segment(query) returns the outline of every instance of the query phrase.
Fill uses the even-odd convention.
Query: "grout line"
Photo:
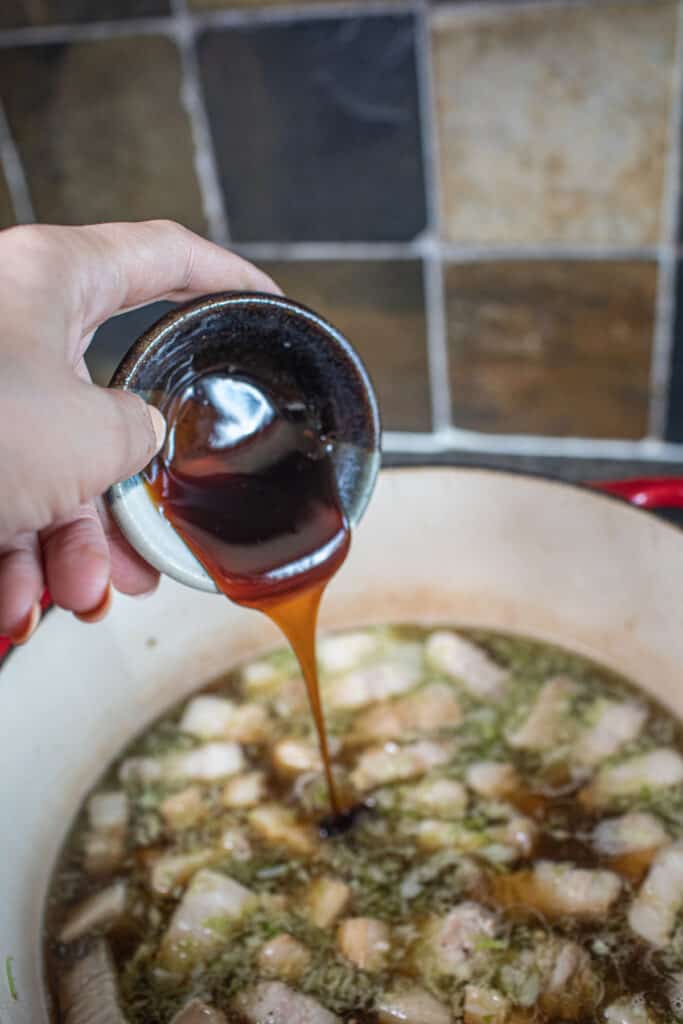
[[[683,444],[647,439],[638,441],[545,436],[487,434],[451,427],[429,434],[394,431],[388,431],[383,434],[383,450],[388,453],[421,454],[438,454],[456,450],[478,454],[506,455],[530,457],[562,457],[576,459],[596,459],[635,460],[657,462],[681,462],[683,458]]]
[[[646,260],[653,261],[657,259],[659,252],[658,246],[647,246],[624,248],[609,246],[588,246],[564,245],[557,243],[503,246],[486,246],[454,244],[445,242],[440,245],[443,258],[453,262],[491,262],[509,260],[552,260],[561,261],[600,260],[629,261]]]
[[[287,23],[314,20],[328,20],[343,17],[374,17],[390,15],[404,15],[414,10],[414,0],[346,0],[346,2],[330,3],[310,3],[304,6],[294,3],[290,5],[271,8],[254,7],[205,12],[199,12],[194,15],[197,25],[203,28],[225,28]]]
[[[453,0],[449,3],[441,1],[433,16],[437,22],[448,22],[456,16],[462,20],[468,20],[481,15],[487,18],[496,18],[502,15],[513,15],[517,13],[541,12],[572,7],[590,7],[596,5],[596,0],[512,0]],[[611,0],[611,2],[624,6],[633,6],[642,5],[642,0]]]
[[[432,70],[432,60],[428,1],[421,0],[416,13],[416,63],[420,112],[424,183],[427,206],[427,232],[422,244],[424,260],[423,274],[432,423],[435,431],[450,427],[452,406],[450,383],[442,257],[438,242],[440,235],[440,192],[437,130],[435,120],[435,91]]]
[[[34,26],[24,28],[0,30],[0,48],[8,48],[29,45],[59,44],[104,40],[114,37],[156,34],[173,34],[173,20],[169,17],[158,18],[123,19],[118,21],[107,21],[68,25]]]
[[[36,220],[27,180],[18,150],[13,138],[8,120],[0,99],[0,167],[4,172],[16,219],[19,224],[32,223]]]
[[[662,233],[663,237],[660,249],[654,332],[650,373],[650,401],[649,434],[654,437],[665,437],[669,403],[669,389],[671,374],[671,359],[674,342],[674,323],[676,299],[676,274],[681,193],[680,177],[681,169],[681,151],[683,128],[683,0],[678,2],[677,32],[672,104],[669,131],[669,145],[665,184],[661,207]]]
[[[252,259],[285,260],[293,261],[304,260],[413,260],[422,258],[424,247],[423,243],[329,242],[256,242],[254,243],[235,243],[233,248],[243,256]]]
[[[192,19],[187,10],[186,0],[171,0],[172,6],[176,39],[180,51],[182,64],[182,101],[189,118],[194,144],[194,161],[210,238],[217,244],[226,245],[230,242],[229,226],[220,181],[209,121],[204,101],[198,63]]]

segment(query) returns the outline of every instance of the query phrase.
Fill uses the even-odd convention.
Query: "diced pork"
[[[198,999],[192,999],[173,1019],[170,1024],[227,1024],[227,1020],[224,1014],[218,1010],[214,1009]]]
[[[472,696],[480,700],[495,701],[501,699],[505,691],[508,675],[507,671],[499,666],[478,646],[453,632],[443,630],[430,634],[425,647],[425,653],[428,664],[435,670],[462,684]]]
[[[400,803],[402,807],[419,813],[446,819],[458,818],[463,816],[467,807],[467,794],[463,785],[456,780],[445,778],[428,778],[413,786],[408,788]]]
[[[159,895],[169,895],[177,886],[186,884],[192,876],[202,868],[207,866],[215,857],[215,850],[205,849],[190,853],[170,855],[164,855],[153,862],[149,874],[149,885],[152,891]]]
[[[277,773],[284,778],[292,778],[304,772],[318,772],[322,770],[322,762],[319,750],[315,744],[292,738],[285,738],[278,741],[273,748],[272,755],[273,765]]]
[[[486,988],[474,985],[466,985],[465,992],[464,1018],[465,1024],[505,1024],[508,1018],[509,1008],[509,1000],[498,991],[491,988]]]
[[[407,649],[405,658],[399,648],[390,660],[376,662],[329,680],[325,686],[326,704],[333,709],[353,709],[398,695],[412,689],[419,683],[422,673],[422,665],[411,645],[402,645]]]
[[[84,837],[83,848],[85,869],[88,874],[95,877],[111,874],[121,865],[125,857],[125,843],[124,836],[113,833],[92,832]]]
[[[462,712],[450,685],[442,683],[432,683],[405,697],[378,705],[359,714],[355,720],[349,742],[353,744],[401,738],[411,733],[429,733],[457,726],[462,719]]]
[[[235,776],[227,782],[223,791],[222,802],[227,808],[246,808],[255,806],[264,799],[266,792],[266,779],[264,773],[259,771],[254,771]]]
[[[399,991],[386,993],[381,996],[377,1005],[377,1012],[380,1024],[452,1024],[450,1010],[425,990],[415,987],[410,987]]]
[[[604,819],[594,828],[592,841],[594,848],[602,855],[616,857],[629,853],[655,849],[669,843],[669,836],[657,818],[648,813],[633,812],[614,818]]]
[[[120,834],[125,832],[128,824],[129,814],[127,795],[122,791],[99,793],[90,798],[87,805],[90,828],[95,832]]]
[[[654,1024],[655,1018],[649,1011],[644,996],[639,994],[634,996],[625,996],[610,1004],[604,1011],[605,1020],[610,1024]]]
[[[477,794],[490,799],[500,799],[508,796],[519,788],[520,780],[513,765],[504,762],[484,761],[471,763],[466,772],[466,784]]]
[[[391,947],[389,927],[383,922],[374,918],[360,917],[346,919],[340,923],[337,933],[337,944],[340,954],[363,971],[374,972],[382,970],[386,965],[388,955]]]
[[[571,702],[576,692],[576,684],[566,677],[558,677],[545,683],[539,691],[528,716],[521,726],[507,736],[508,742],[514,748],[539,751],[548,750],[567,738],[567,733],[572,725],[570,713]]]
[[[238,1012],[242,1014],[250,1024],[339,1024],[339,1019],[314,999],[298,992],[279,981],[259,982],[252,988],[241,993],[235,1001]]]
[[[95,930],[99,930],[112,924],[123,916],[126,908],[127,890],[125,881],[118,881],[91,896],[71,910],[58,936],[60,942],[68,944]]]
[[[187,704],[179,724],[180,730],[191,735],[203,740],[220,739],[226,737],[228,728],[237,710],[236,704],[231,700],[211,695],[201,695],[190,700]]]
[[[617,764],[602,767],[588,786],[581,790],[578,798],[587,807],[600,807],[608,805],[617,798],[636,795],[645,790],[662,788],[680,784],[683,780],[683,759],[677,751],[667,748],[661,748],[628,759]]]
[[[582,732],[573,748],[572,756],[581,765],[592,766],[613,755],[625,744],[635,739],[640,733],[647,718],[647,710],[644,706],[631,702],[622,702],[600,698],[592,712],[592,723]]]
[[[368,749],[361,754],[351,775],[351,781],[356,790],[360,791],[372,789],[382,785],[417,777],[425,774],[435,767],[449,761],[452,754],[452,748],[450,744],[433,741],[424,740],[401,746],[393,742],[389,742],[381,746]]]
[[[259,968],[262,974],[266,976],[279,978],[284,981],[297,981],[305,971],[310,961],[310,954],[304,945],[288,934],[282,933],[267,941],[260,950],[258,960]]]
[[[324,636],[318,644],[318,659],[322,671],[330,675],[348,672],[354,669],[377,653],[380,645],[379,637],[375,634],[362,632],[350,632],[345,634]]]
[[[311,854],[315,848],[316,842],[315,836],[311,828],[298,822],[295,814],[291,809],[278,804],[264,804],[251,811],[248,817],[249,824],[257,834],[267,842],[288,847],[292,852],[302,855]]]
[[[621,881],[617,875],[610,871],[598,869],[579,869],[571,865],[546,861],[538,861],[531,870],[524,870],[494,877],[491,881],[495,900],[504,907],[529,908],[552,918],[560,918],[565,915],[586,919],[596,919],[605,916],[621,891]]]
[[[106,943],[102,940],[97,940],[85,957],[77,961],[71,969],[63,975],[60,983],[59,1000],[65,1024],[127,1024],[119,1004],[115,970]]]
[[[496,933],[496,918],[492,912],[472,901],[464,901],[455,906],[445,917],[432,920],[428,925],[417,952],[418,965],[441,974],[454,976],[463,981],[469,980],[475,970],[487,957],[485,948]]]
[[[327,929],[337,920],[347,906],[351,896],[351,890],[345,882],[329,876],[323,876],[312,881],[309,886],[307,894],[307,905],[311,922],[318,928]]]
[[[158,758],[130,758],[123,762],[120,771],[121,780],[125,782],[136,780],[143,782],[170,781],[185,779],[189,781],[216,781],[239,772],[244,768],[244,757],[240,746],[232,742],[212,742],[191,750]]]
[[[165,798],[159,806],[160,812],[166,824],[175,831],[193,827],[206,815],[207,811],[201,789],[195,784]]]
[[[683,904],[683,840],[662,849],[655,859],[640,889],[629,910],[628,919],[631,929],[648,942],[657,947],[663,947],[668,944],[675,925],[677,915]]]
[[[162,941],[160,952],[160,960],[167,969],[182,973],[191,969],[198,959],[220,947],[225,941],[225,928],[242,917],[254,904],[253,894],[243,886],[227,876],[203,868],[196,874],[177,907]]]

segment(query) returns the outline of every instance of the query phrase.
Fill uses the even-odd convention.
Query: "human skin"
[[[40,618],[40,596],[47,585],[53,601],[86,621],[97,621],[108,611],[113,589],[132,596],[151,592],[158,582],[158,574],[131,549],[113,523],[100,497],[110,485],[140,470],[161,446],[166,426],[160,413],[132,394],[97,387],[91,381],[82,358],[98,326],[113,315],[156,300],[184,301],[199,295],[226,290],[279,292],[270,278],[249,263],[170,221],[152,221],[133,224],[109,224],[80,227],[22,226],[0,232],[0,602],[0,631],[19,643],[29,638]]]

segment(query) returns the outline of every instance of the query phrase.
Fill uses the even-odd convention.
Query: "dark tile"
[[[16,221],[13,206],[5,178],[0,169],[0,229],[14,225]]]
[[[671,373],[669,389],[669,403],[666,434],[668,440],[679,442],[683,442],[683,264],[679,262],[677,270],[673,349],[671,361]]]
[[[257,9],[265,7],[286,7],[291,8],[293,5],[292,0],[189,0],[189,7],[202,11],[230,8],[237,8],[242,9],[246,8]],[[297,6],[305,6],[313,4],[319,7],[327,3],[338,3],[338,0],[297,0]],[[399,4],[404,0],[394,0]]]
[[[420,262],[334,261],[269,262],[263,267],[279,284],[287,295],[309,306],[341,330],[358,351],[367,367],[377,391],[384,429],[394,430],[428,431],[431,427],[422,270]]]
[[[416,236],[426,225],[415,58],[415,21],[411,16],[336,18],[206,32],[198,44],[209,113],[233,237],[242,241],[275,240],[405,240]]]
[[[61,24],[163,15],[170,14],[170,0],[3,0],[0,9],[0,29],[42,25]]]
[[[180,102],[181,81],[179,55],[170,40],[154,37],[135,37],[75,44],[25,47],[3,51],[0,61],[0,92],[27,175],[37,219],[69,223],[119,219],[173,218],[202,231],[205,224],[193,163],[193,147],[189,122]]]
[[[620,438],[641,438],[647,430],[650,364],[657,276],[654,262],[604,261],[508,262],[498,261],[453,265],[447,268],[447,306],[453,415],[457,426],[488,432]]]
[[[104,323],[96,332],[86,354],[85,360],[94,382],[102,386],[107,385],[123,356],[142,333],[150,327],[170,309],[175,308],[175,304],[167,302],[157,302],[112,318]]]

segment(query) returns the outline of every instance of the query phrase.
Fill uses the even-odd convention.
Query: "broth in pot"
[[[390,626],[323,636],[319,646],[319,669],[335,782],[348,801],[363,805],[350,830],[331,836],[319,827],[330,802],[301,670],[288,649],[244,664],[171,711],[128,746],[85,800],[55,871],[47,911],[45,947],[57,1021],[65,1024],[392,1024],[521,1024],[558,1021],[663,1024],[683,1016],[683,734],[672,716],[621,678],[581,656],[531,640],[483,631]]]

